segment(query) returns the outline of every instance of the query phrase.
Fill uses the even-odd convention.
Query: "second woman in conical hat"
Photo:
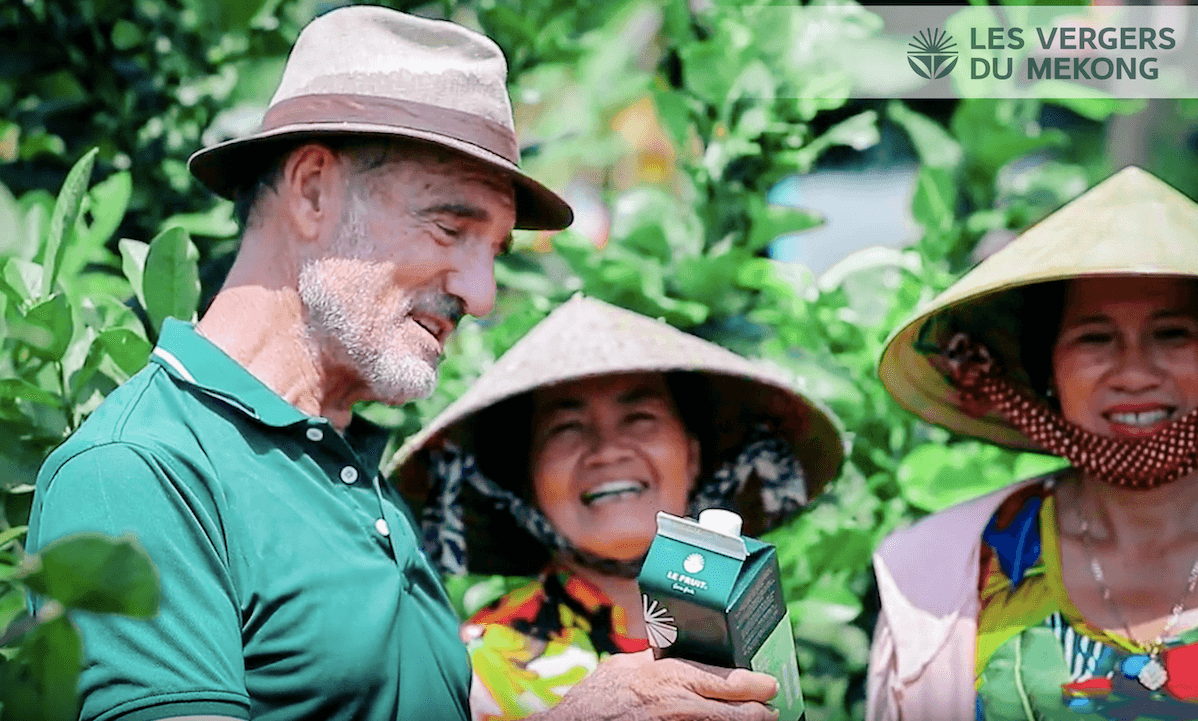
[[[657,511],[694,516],[707,507],[729,508],[742,514],[745,534],[756,535],[790,518],[837,473],[843,457],[842,442],[829,414],[793,390],[785,375],[765,369],[725,349],[638,314],[579,296],[559,307],[495,363],[476,384],[399,451],[395,473],[407,495],[420,507],[427,555],[445,571],[536,576],[536,580],[481,610],[463,627],[475,674],[471,706],[476,719],[518,719],[553,705],[606,655],[648,648],[635,575],[655,533]]]
[[[887,538],[874,560],[882,606],[871,652],[867,719],[994,721],[1049,719],[1198,719],[1198,204],[1139,168],[1125,169],[1051,215],[964,276],[894,335],[882,355],[879,374],[893,397],[926,420],[964,435],[1061,456],[1069,467],[943,511]]]

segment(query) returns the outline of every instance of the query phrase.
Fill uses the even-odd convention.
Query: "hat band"
[[[281,100],[267,110],[262,123],[262,131],[270,131],[287,126],[317,123],[343,124],[356,122],[382,125],[437,134],[472,144],[496,154],[514,164],[519,164],[519,147],[514,132],[509,128],[479,115],[458,110],[414,101],[376,96],[352,94],[310,94]]]

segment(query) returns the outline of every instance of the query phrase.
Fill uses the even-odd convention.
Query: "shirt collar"
[[[209,340],[198,333],[192,323],[169,318],[163,324],[158,343],[151,355],[152,360],[172,375],[261,423],[275,427],[318,421],[287,402]],[[368,467],[377,468],[390,436],[388,430],[356,414],[342,436],[351,448]]]
[[[279,427],[304,421],[311,418],[279,396],[236,361],[196,331],[193,324],[168,318],[163,324],[158,343],[150,358],[173,376],[203,391],[264,424]]]

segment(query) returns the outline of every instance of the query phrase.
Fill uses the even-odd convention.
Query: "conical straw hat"
[[[919,311],[888,340],[880,360],[879,373],[882,382],[899,404],[928,421],[957,433],[1020,449],[1039,450],[1033,443],[995,414],[973,419],[953,403],[953,389],[917,346],[920,335],[931,329],[930,320],[970,317],[988,322],[992,328],[1019,328],[1021,314],[1037,312],[1033,307],[1011,312],[1019,303],[1007,303],[1007,311],[993,310],[1021,294],[1008,292],[1041,283],[1085,277],[1121,275],[1168,276],[1198,276],[1198,205],[1180,192],[1139,167],[1127,167],[1059,209],[982,262]],[[1009,366],[1012,354],[993,347]]]
[[[763,367],[717,345],[671,327],[666,323],[579,294],[553,311],[501,357],[476,383],[423,429],[404,444],[386,469],[386,475],[397,481],[406,496],[419,508],[427,497],[429,480],[420,453],[450,436],[469,446],[472,435],[489,431],[475,422],[481,412],[531,390],[581,378],[619,373],[688,371],[702,374],[711,389],[712,407],[708,417],[717,433],[742,439],[751,429],[750,419],[768,419],[781,437],[792,445],[807,479],[806,497],[813,498],[838,472],[844,457],[843,441],[830,412],[794,391],[792,380],[782,372]],[[496,559],[476,562],[478,547],[508,542],[506,526],[503,532],[480,530],[479,525],[503,525],[483,511],[471,531],[482,537],[479,543],[471,541],[471,568],[476,572],[534,572],[538,570],[522,559]],[[745,531],[758,533],[765,529],[746,516]],[[522,450],[513,448],[513,462]]]

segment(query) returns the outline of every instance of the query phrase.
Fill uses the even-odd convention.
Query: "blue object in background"
[[[773,187],[767,197],[768,202],[818,211],[825,217],[825,226],[810,231],[781,236],[770,246],[770,256],[775,260],[803,264],[817,276],[854,251],[873,246],[900,247],[910,244],[919,237],[919,228],[909,210],[918,167],[914,161],[891,165],[845,169],[817,170],[811,174],[790,176]]]

